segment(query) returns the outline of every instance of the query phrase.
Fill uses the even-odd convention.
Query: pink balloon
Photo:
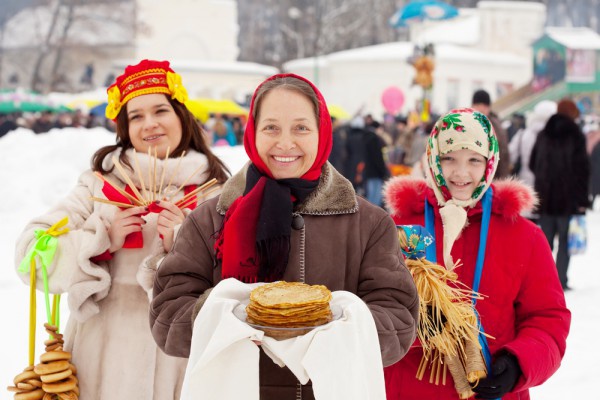
[[[405,98],[403,92],[398,88],[394,86],[390,86],[383,91],[381,99],[384,108],[388,113],[393,114],[397,114],[401,109],[404,103]]]

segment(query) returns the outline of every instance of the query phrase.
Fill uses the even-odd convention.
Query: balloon
[[[390,114],[394,115],[398,113],[401,109],[404,103],[404,95],[402,91],[398,88],[394,86],[390,86],[383,91],[381,99],[383,105],[385,110]]]

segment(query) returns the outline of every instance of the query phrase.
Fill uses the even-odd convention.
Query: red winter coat
[[[517,357],[523,374],[513,391],[502,399],[529,399],[528,388],[539,385],[548,379],[558,368],[565,351],[571,316],[567,308],[549,245],[541,229],[528,220],[520,216],[520,212],[532,207],[536,201],[531,189],[517,182],[508,180],[494,183],[492,209],[485,259],[479,291],[486,298],[478,301],[476,306],[485,332],[496,339],[488,339],[491,355],[505,349]],[[397,178],[389,182],[385,189],[386,199],[397,224],[424,225],[424,200],[426,196],[434,208],[437,262],[443,264],[442,246],[443,230],[438,206],[432,189],[428,188],[424,180]],[[387,400],[438,399],[458,399],[450,373],[446,385],[429,384],[429,369],[421,382],[415,378],[422,353],[421,347],[413,346],[407,355],[397,363],[385,369]],[[451,254],[454,260],[461,260],[462,264],[456,271],[461,281],[472,288],[479,241],[482,210],[479,202],[468,214],[468,224],[454,244]]]

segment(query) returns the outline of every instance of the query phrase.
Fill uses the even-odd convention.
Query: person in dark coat
[[[579,112],[574,102],[564,98],[558,104],[557,113],[549,119],[543,130],[539,133],[531,155],[529,166],[535,177],[534,187],[540,198],[538,210],[540,226],[544,232],[551,248],[553,248],[554,238],[558,235],[558,250],[556,262],[560,280],[564,290],[569,290],[567,272],[570,259],[567,244],[569,220],[573,215],[584,214],[589,204],[588,192],[590,172],[590,165],[588,156],[586,152],[586,144],[585,137],[574,120],[579,116]]]
[[[372,128],[366,129],[364,137],[364,148],[365,162],[363,172],[363,178],[365,186],[365,194],[368,201],[378,206],[382,207],[382,190],[384,181],[389,178],[390,174],[385,162],[383,154],[385,146],[384,140],[373,130],[379,128],[377,121],[373,121]]]
[[[18,126],[14,120],[14,117],[11,115],[0,115],[0,138],[7,134],[9,132],[18,128]]]
[[[332,117],[332,149],[330,154],[328,160],[336,170],[342,172],[347,158],[346,142],[347,134],[346,130],[349,128],[344,124],[340,123],[340,121]]]
[[[590,194],[592,203],[596,197],[600,195],[600,142],[593,148],[590,158],[591,169],[590,188]]]
[[[588,126],[588,131],[586,135],[587,147],[587,151],[590,157],[590,164],[591,168],[590,179],[590,200],[592,208],[597,195],[600,195],[600,126],[598,123],[594,123]]]
[[[497,116],[491,111],[491,99],[489,93],[486,91],[481,89],[474,92],[472,100],[472,108],[484,114],[491,122],[497,137],[499,148],[499,162],[495,177],[496,179],[503,178],[510,176],[510,168],[511,164],[510,155],[508,148],[509,139],[508,134],[501,124]]]
[[[351,182],[357,194],[364,195],[365,191],[365,187],[363,179],[363,172],[365,165],[365,138],[368,132],[365,127],[365,122],[363,116],[358,116],[351,120],[346,131],[346,157],[342,172],[343,176]]]

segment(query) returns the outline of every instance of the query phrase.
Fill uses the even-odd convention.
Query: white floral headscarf
[[[444,230],[444,261],[447,268],[452,269],[454,264],[450,255],[450,251],[454,242],[466,224],[467,216],[466,208],[475,206],[491,184],[496,171],[499,159],[499,151],[498,142],[493,127],[489,120],[484,114],[469,108],[451,110],[439,119],[432,130],[427,143],[427,154],[428,166],[427,173],[428,183],[433,189],[440,208]],[[463,149],[472,150],[485,157],[487,161],[486,171],[469,200],[460,200],[452,198],[442,171],[440,157],[453,151]]]

